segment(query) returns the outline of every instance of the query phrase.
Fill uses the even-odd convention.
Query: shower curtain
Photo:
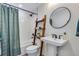
[[[19,24],[18,13],[18,9],[13,8],[9,6],[7,6],[0,4],[0,17],[1,25],[0,23],[1,27],[1,32],[0,30],[1,36],[1,52],[3,56],[15,56],[20,54],[21,52],[20,48],[20,44],[19,31]]]
[[[79,21],[78,19],[77,27],[76,36],[78,36],[79,38]]]

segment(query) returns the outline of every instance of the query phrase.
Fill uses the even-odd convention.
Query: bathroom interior
[[[79,3],[0,3],[0,56],[79,56],[79,46],[78,48],[79,42],[79,32],[78,34],[79,30]]]

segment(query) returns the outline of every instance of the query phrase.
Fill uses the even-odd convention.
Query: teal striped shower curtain
[[[12,8],[12,7],[1,4],[0,5],[0,19],[1,23],[0,21],[1,29],[0,31],[1,35],[1,54],[4,56],[15,56],[20,54],[21,53],[20,48],[20,44],[19,31],[19,24],[18,13],[18,9]]]

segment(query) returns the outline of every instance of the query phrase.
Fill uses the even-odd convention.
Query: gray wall
[[[65,31],[67,34],[65,39],[68,39],[68,43],[64,46],[59,48],[59,55],[62,56],[60,55],[65,56],[73,56],[74,55],[79,56],[79,49],[78,44],[79,46],[79,38],[75,36],[76,34],[76,26],[77,28],[76,24],[77,26],[77,22],[79,18],[79,4],[75,4],[72,3],[68,4],[63,4],[51,5],[51,6],[48,4],[44,4],[44,5],[39,7],[38,10],[38,19],[39,19],[44,15],[46,14],[47,15],[46,22],[46,32],[45,36],[50,36],[50,35],[55,33],[58,34],[62,34],[62,36]],[[68,25],[63,28],[59,29],[55,29],[50,26],[49,21],[49,19],[51,12],[55,9],[59,7],[66,7],[70,9],[71,13],[71,19],[69,23],[67,24]],[[46,55],[45,49],[44,48],[44,53],[42,54]],[[47,46],[43,47],[46,48],[46,47]],[[50,50],[51,52],[51,49]]]

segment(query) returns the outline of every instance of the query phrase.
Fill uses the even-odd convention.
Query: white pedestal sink
[[[50,36],[49,37],[45,37],[41,38],[44,42],[44,44],[45,42],[48,47],[47,49],[48,53],[47,55],[51,56],[50,55],[56,56],[57,52],[57,47],[62,46],[66,45],[65,44],[68,40],[61,39],[53,38]]]

